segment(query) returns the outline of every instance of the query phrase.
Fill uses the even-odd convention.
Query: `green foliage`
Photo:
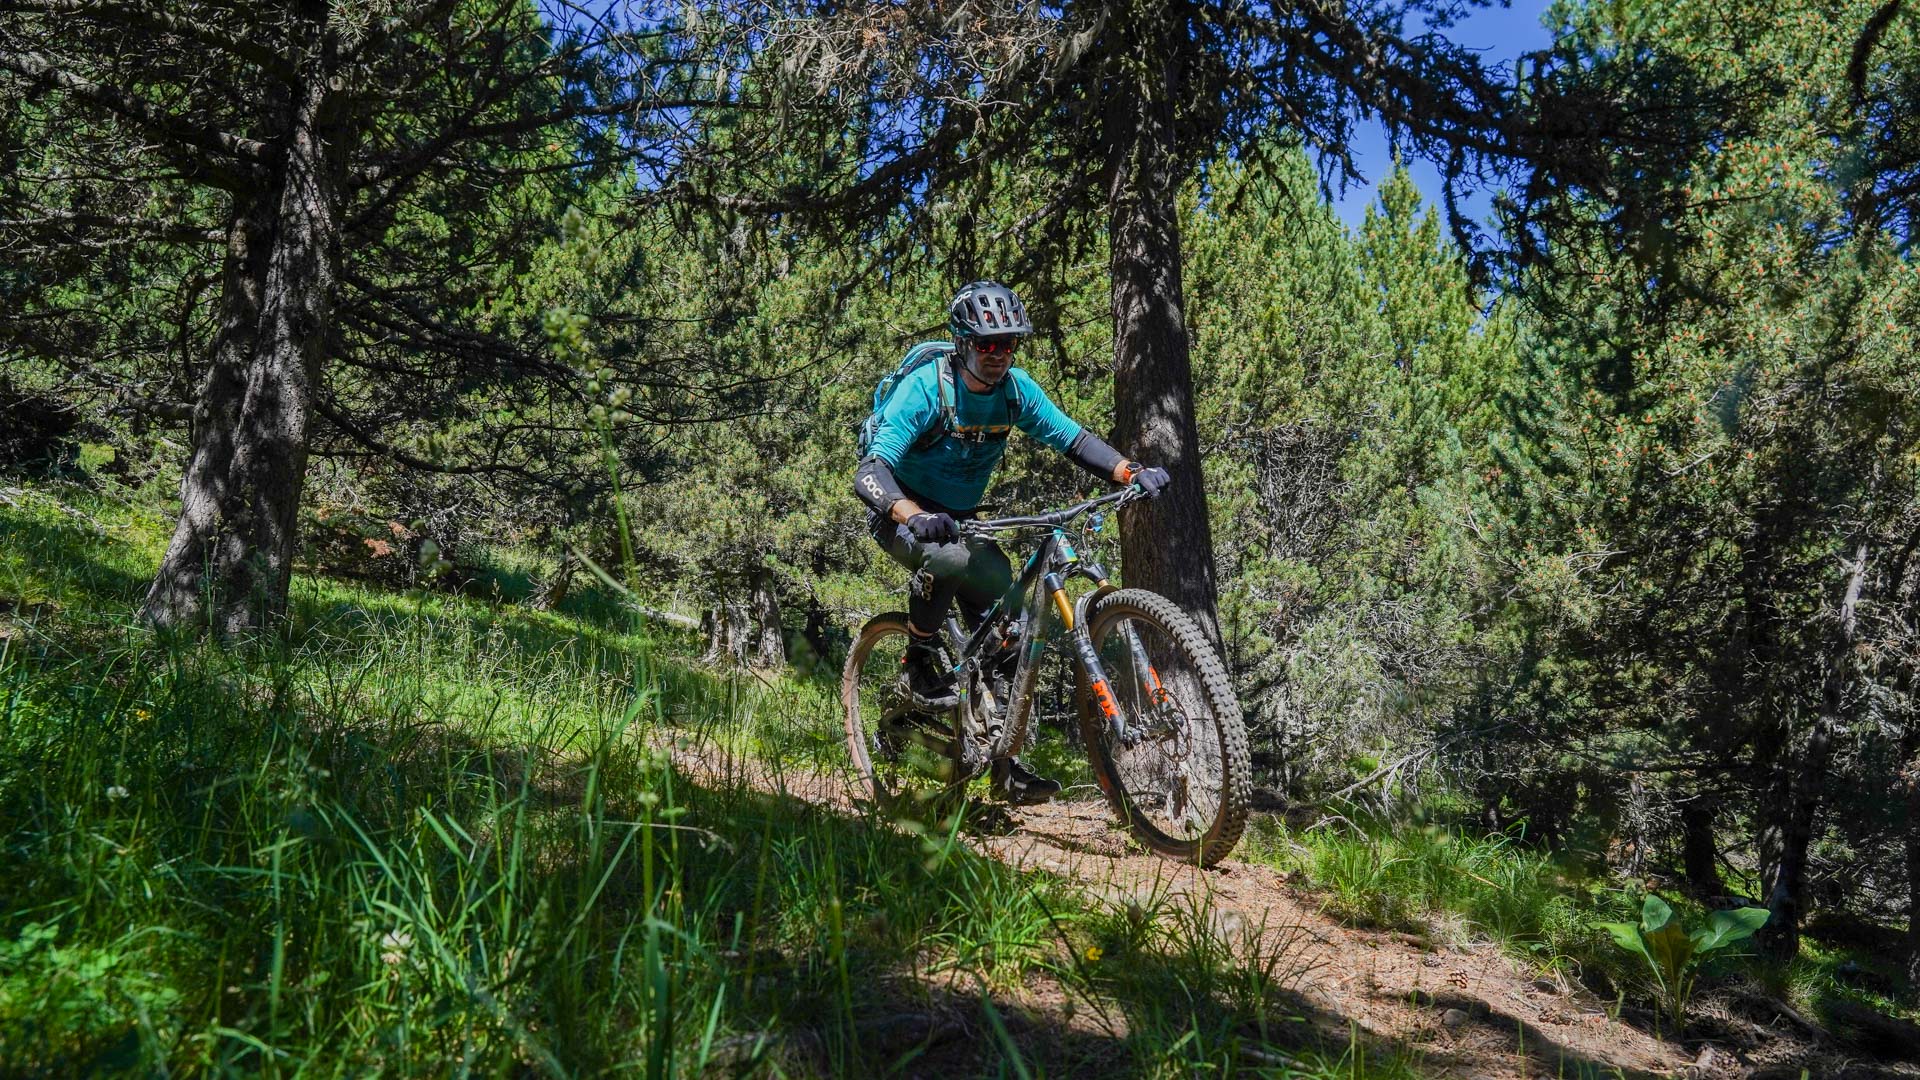
[[[1123,1010],[1127,1034],[1088,1052],[1147,1076],[1263,1066],[1284,1057],[1299,1076],[1412,1076],[1413,1063],[1366,1047],[1305,1045],[1280,996],[1291,975],[1273,956],[1251,959],[1205,909],[1158,908],[1143,920],[1107,908],[1061,882],[974,854],[949,831],[905,832],[746,784],[741,772],[818,761],[839,748],[831,694],[810,682],[720,678],[672,657],[673,644],[612,624],[427,593],[396,594],[301,578],[287,643],[250,655],[155,640],[121,626],[165,527],[108,500],[32,493],[0,506],[0,594],[60,598],[8,616],[0,644],[0,1047],[10,1067],[32,1072],[132,1071],[442,1074],[451,1060],[488,1072],[697,1074],[734,1069],[834,1075],[899,1067],[922,1051],[872,1040],[874,1025],[926,1006],[921,985],[991,1018],[994,997],[1038,978],[1059,978],[1085,1007]],[[1010,1038],[982,1059],[1066,1076],[1086,1064]],[[695,743],[722,755],[710,771],[673,765],[660,748]],[[1138,963],[1085,962],[1095,941]]]
[[[1631,3],[1557,8],[1563,40],[1590,60],[1594,79],[1691,72],[1729,89],[1787,83],[1778,92],[1728,98],[1743,113],[1738,133],[1655,169],[1633,162],[1647,186],[1586,203],[1553,237],[1561,256],[1517,284],[1526,307],[1516,345],[1518,366],[1492,440],[1498,475],[1491,512],[1482,516],[1502,588],[1482,617],[1494,657],[1472,702],[1440,725],[1441,737],[1474,745],[1466,780],[1497,819],[1528,821],[1536,836],[1562,844],[1582,832],[1634,837],[1663,856],[1678,854],[1683,812],[1765,878],[1783,861],[1777,846],[1722,843],[1729,836],[1783,836],[1793,816],[1813,817],[1785,794],[1818,786],[1841,812],[1819,814],[1812,842],[1824,857],[1882,883],[1905,878],[1900,832],[1914,828],[1900,773],[1913,759],[1908,631],[1866,631],[1849,643],[1840,627],[1901,624],[1915,584],[1903,545],[1914,515],[1920,386],[1910,364],[1919,291],[1900,241],[1846,212],[1848,189],[1833,170],[1836,132],[1857,131],[1842,70],[1870,4],[1778,14],[1755,7]],[[1813,732],[1839,722],[1831,758],[1821,751]],[[1849,571],[1865,555],[1849,617]]]
[[[1638,923],[1611,922],[1599,923],[1619,947],[1644,959],[1667,1008],[1668,1018],[1676,1032],[1683,1026],[1698,970],[1708,954],[1752,938],[1767,921],[1769,914],[1765,908],[1751,907],[1710,912],[1705,926],[1687,932],[1664,900],[1651,893],[1646,896]]]
[[[179,1004],[179,993],[134,963],[143,953],[137,931],[120,940],[97,945],[61,945],[59,925],[29,922],[19,927],[15,938],[0,941],[0,1058],[18,1064],[37,1063],[49,1071],[79,1074],[132,1070],[140,1061],[143,1040],[177,1036],[172,1010]],[[137,1018],[136,1026],[125,1023],[128,1017]]]
[[[1260,736],[1301,782],[1321,781],[1346,757],[1405,739],[1468,693],[1484,650],[1469,612],[1496,576],[1474,518],[1488,516],[1489,434],[1496,424],[1499,393],[1510,377],[1512,323],[1504,308],[1490,320],[1431,208],[1424,211],[1405,172],[1392,176],[1357,236],[1346,232],[1317,193],[1314,172],[1297,150],[1259,173],[1222,164],[1212,170],[1185,222],[1198,407],[1222,578],[1234,584],[1222,601],[1228,645]]]
[[[1260,858],[1299,875],[1325,897],[1328,912],[1348,924],[1395,929],[1447,940],[1494,940],[1521,960],[1543,969],[1599,976],[1609,969],[1607,958],[1595,952],[1589,925],[1595,913],[1610,910],[1616,897],[1584,886],[1581,873],[1547,853],[1499,835],[1490,836],[1416,814],[1410,820],[1332,819],[1321,826],[1294,833],[1271,821],[1255,832],[1251,846]]]
[[[266,671],[197,651],[152,653],[107,612],[124,612],[151,571],[163,517],[79,488],[3,490],[0,595],[24,628],[4,644],[18,692],[6,705],[42,772],[9,772],[35,897],[88,889],[86,910],[29,910],[0,925],[20,971],[103,963],[102,990],[55,989],[75,1033],[31,1044],[34,1060],[72,1066],[119,1045],[101,1017],[170,993],[194,1019],[198,1047],[263,1016],[258,957],[230,959],[232,935],[282,929],[255,890],[260,883],[387,916],[425,958],[415,997],[360,1010],[339,988],[398,979],[377,954],[301,990],[324,1024],[378,1042],[397,1016],[473,1024],[491,1049],[526,1010],[601,1011],[720,1040],[771,1020],[732,982],[672,984],[671,962],[714,958],[719,938],[666,918],[631,886],[632,845],[691,836],[685,814],[717,813],[707,825],[784,882],[742,923],[755,948],[877,971],[837,941],[860,918],[930,943],[930,963],[992,987],[1008,987],[1050,959],[1058,927],[1023,885],[949,852],[940,834],[844,846],[739,792],[701,792],[625,744],[633,695],[738,753],[808,764],[837,762],[828,678],[849,626],[900,601],[904,575],[872,545],[850,490],[852,426],[877,380],[913,342],[941,335],[942,305],[960,280],[1024,272],[1039,331],[1018,359],[1059,402],[1104,433],[1112,410],[1108,263],[1020,257],[1036,220],[1050,245],[1099,252],[1098,221],[1058,213],[1064,194],[1036,158],[984,155],[967,191],[859,233],[856,243],[791,217],[707,216],[634,200],[654,183],[630,168],[574,171],[578,146],[542,138],[488,163],[488,184],[437,176],[395,203],[377,251],[357,251],[328,397],[386,443],[438,466],[488,448],[522,474],[421,476],[390,457],[321,460],[312,471],[312,521],[356,544],[420,523],[492,598],[389,595],[301,579],[288,653]],[[1920,276],[1901,227],[1912,187],[1876,185],[1875,163],[1907,144],[1916,27],[1897,18],[1871,47],[1858,92],[1845,70],[1874,0],[1795,8],[1704,1],[1555,4],[1552,77],[1530,94],[1592,87],[1727,94],[1724,137],[1600,148],[1621,187],[1532,193],[1535,238],[1553,258],[1477,289],[1439,216],[1397,168],[1357,228],[1344,228],[1306,152],[1273,143],[1258,155],[1218,155],[1181,193],[1185,317],[1222,592],[1222,629],[1268,783],[1295,797],[1339,792],[1347,818],[1300,833],[1270,831],[1268,856],[1323,889],[1341,919],[1438,935],[1482,935],[1546,966],[1623,984],[1633,956],[1666,988],[1696,969],[1673,969],[1678,920],[1619,953],[1592,931],[1626,903],[1598,872],[1665,874],[1687,835],[1707,840],[1700,892],[1764,891],[1796,790],[1814,790],[1817,895],[1855,918],[1882,921],[1905,908],[1919,755]],[[55,250],[41,269],[2,269],[33,347],[0,357],[24,389],[84,397],[79,480],[173,482],[183,432],[123,411],[134,395],[188,401],[219,249],[200,244]],[[613,567],[648,601],[684,612],[772,592],[802,679],[761,695],[664,661],[611,590],[549,590],[571,551]],[[738,168],[749,134],[723,117],[708,149],[717,193],[734,181],[783,193],[870,166],[874,133],[800,131]],[[557,972],[585,968],[586,940],[714,1014],[619,994],[585,974],[563,994],[513,983],[503,1015],[461,989],[481,954],[531,948]],[[1233,1026],[1263,991],[1209,983],[1201,1021],[1143,1010],[1131,1019],[1168,1072],[1229,1066]],[[1086,915],[1164,980],[1127,991],[1111,963],[1099,991],[1144,998],[1208,979],[1251,977],[1199,956],[1212,946]],[[503,776],[603,773],[663,799],[658,827],[623,833],[646,808],[518,799]],[[1054,503],[1099,485],[1016,438],[992,498],[1006,508]],[[488,863],[503,842],[609,876],[564,948],[547,908],[580,905],[525,868]],[[740,884],[700,860],[658,864],[680,916],[741,912]],[[224,202],[169,179],[128,180],[132,211],[212,225]],[[872,862],[919,866],[913,896],[846,896]],[[252,964],[235,995],[167,975],[207,964]],[[394,790],[345,791],[300,763],[389,776]],[[166,945],[106,933],[170,903]],[[1837,993],[1842,980],[1810,957],[1776,976]],[[100,730],[152,738],[175,757],[123,754]],[[311,939],[366,943],[334,922],[283,923]],[[843,986],[801,978],[811,1024]],[[1080,755],[1057,740],[1035,759],[1063,776]],[[1841,630],[1855,552],[1864,553],[1849,639]],[[614,1061],[632,1047],[609,1036],[581,1052]],[[485,925],[468,900],[509,897]],[[65,621],[72,637],[43,637],[40,621]]]

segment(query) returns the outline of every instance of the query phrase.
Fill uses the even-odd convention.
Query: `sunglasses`
[[[990,340],[986,339],[976,340],[973,344],[975,349],[980,355],[989,356],[1012,355],[1018,343],[1017,339],[1004,339]]]

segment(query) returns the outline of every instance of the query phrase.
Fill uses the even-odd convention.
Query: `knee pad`
[[[917,599],[928,600],[933,598],[936,587],[936,580],[934,571],[928,565],[924,565],[910,575],[909,584],[910,594]]]

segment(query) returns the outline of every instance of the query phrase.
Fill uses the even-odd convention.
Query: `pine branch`
[[[106,229],[124,233],[132,233],[153,239],[187,243],[225,243],[227,234],[222,230],[197,226],[187,223],[174,223],[108,215],[41,210],[42,217],[0,219],[0,229],[18,229],[23,231],[89,229]]]
[[[129,120],[155,134],[199,150],[217,159],[237,159],[249,166],[268,163],[272,155],[269,144],[198,124],[171,114],[146,99],[118,88],[94,82],[56,67],[39,54],[28,52],[0,52],[0,69],[42,84],[59,88],[78,99],[92,103]],[[218,161],[206,163],[217,171],[225,172]]]
[[[171,11],[134,4],[112,3],[105,0],[0,0],[0,12],[38,13],[63,18],[78,16],[121,27],[171,34],[190,39],[223,51],[283,80],[292,80],[295,70],[289,60],[258,42],[236,37]]]

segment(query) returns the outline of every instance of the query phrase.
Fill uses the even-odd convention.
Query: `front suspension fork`
[[[1118,705],[1109,676],[1100,660],[1088,629],[1087,613],[1097,599],[1115,589],[1095,567],[1088,575],[1098,582],[1098,588],[1080,599],[1077,604],[1070,604],[1057,575],[1047,574],[1046,584],[1072,638],[1074,654],[1090,694],[1114,739],[1122,745],[1131,746],[1138,741],[1138,734],[1129,727]]]

